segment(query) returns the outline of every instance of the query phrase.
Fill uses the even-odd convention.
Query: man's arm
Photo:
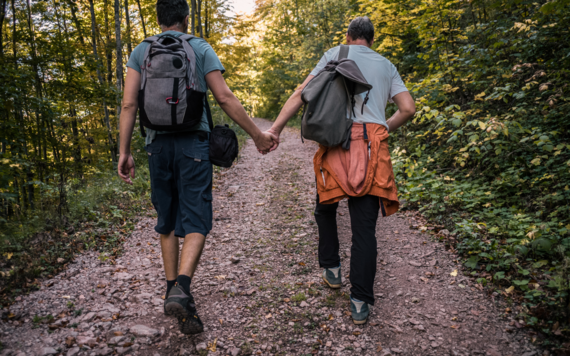
[[[132,135],[136,120],[136,114],[138,107],[138,91],[140,86],[141,76],[139,72],[129,67],[127,70],[124,89],[124,94],[122,102],[122,108],[120,116],[120,153],[118,165],[118,173],[122,180],[129,184],[132,184],[131,178],[135,178],[135,166],[130,149]]]
[[[392,99],[398,107],[398,109],[394,115],[387,121],[389,128],[390,133],[406,123],[409,119],[413,117],[416,111],[415,103],[409,92],[405,91],[395,95]]]
[[[254,140],[256,146],[260,152],[265,153],[272,149],[275,144],[271,135],[270,134],[261,132],[260,130],[251,119],[239,101],[227,85],[220,70],[216,70],[209,73],[205,76],[206,81],[214,97],[226,114],[235,122],[246,131],[250,137]]]
[[[281,111],[271,128],[272,129],[267,130],[278,137],[287,123],[299,110],[303,104],[301,97],[302,92],[305,87],[315,75],[309,75],[305,80],[294,92],[287,101]]]

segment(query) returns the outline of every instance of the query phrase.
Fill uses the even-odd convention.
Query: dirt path
[[[157,235],[153,230],[154,222],[152,218],[143,218],[126,244],[124,253],[114,266],[101,262],[95,253],[83,254],[65,272],[44,283],[41,290],[23,297],[5,313],[15,314],[10,321],[0,323],[1,341],[5,348],[0,355],[211,355],[443,355],[496,355],[529,356],[541,354],[515,326],[516,322],[503,315],[505,307],[474,287],[463,274],[454,256],[425,234],[409,228],[414,222],[402,214],[379,220],[377,231],[379,246],[378,272],[375,288],[377,299],[369,324],[358,327],[352,324],[348,310],[348,286],[346,282],[340,291],[333,291],[322,285],[317,258],[317,235],[313,215],[315,192],[311,158],[317,147],[310,143],[301,144],[298,131],[289,129],[283,133],[281,147],[273,154],[265,156],[258,155],[252,142],[248,142],[237,165],[217,178],[214,193],[215,224],[191,287],[206,329],[202,335],[190,337],[179,334],[175,320],[163,317],[162,306],[165,287]],[[350,228],[346,201],[341,203],[339,213],[343,274],[348,277]],[[257,124],[267,129],[269,123],[257,119]],[[449,274],[458,269],[457,277]]]

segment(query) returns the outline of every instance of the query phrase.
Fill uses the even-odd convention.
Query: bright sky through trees
[[[255,0],[232,0],[234,11],[236,13],[249,14],[253,13],[253,12],[255,8]]]

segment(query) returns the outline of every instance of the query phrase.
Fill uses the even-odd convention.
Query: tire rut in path
[[[463,276],[455,257],[427,235],[409,229],[410,221],[403,213],[379,219],[377,229],[378,251],[378,271],[375,284],[376,302],[368,324],[356,328],[348,312],[350,244],[350,224],[346,200],[340,203],[338,219],[343,274],[346,279],[341,290],[333,291],[323,285],[317,258],[317,231],[313,216],[315,193],[312,157],[317,148],[314,143],[301,143],[298,130],[285,129],[279,150],[265,156],[259,155],[252,141],[248,141],[237,164],[221,173],[214,183],[214,227],[209,237],[191,288],[206,330],[202,335],[186,336],[179,333],[175,320],[164,317],[162,307],[165,285],[159,246],[153,218],[143,217],[125,244],[124,253],[114,266],[101,262],[93,252],[78,256],[65,272],[42,284],[42,289],[22,298],[9,309],[19,320],[0,323],[5,355],[106,355],[110,354],[143,355],[235,355],[239,354],[286,355],[318,354],[329,355],[539,355],[524,334],[508,324],[509,320],[498,317],[505,308],[474,287],[471,280]],[[256,123],[265,130],[270,122],[256,118]],[[457,278],[449,274],[458,269]]]

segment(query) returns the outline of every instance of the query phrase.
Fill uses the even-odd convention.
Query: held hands
[[[258,137],[254,139],[254,141],[258,150],[261,154],[266,154],[276,149],[279,144],[279,140],[278,135],[275,135],[269,131],[262,132]]]
[[[270,151],[274,151],[279,145],[280,141],[279,136],[280,138],[280,131],[276,130],[274,127],[272,127],[266,131],[265,132],[270,134],[272,137],[274,142],[274,146],[272,147]]]
[[[118,165],[118,173],[121,179],[125,182],[132,185],[131,178],[135,178],[135,164],[133,158],[131,154],[120,154]]]

